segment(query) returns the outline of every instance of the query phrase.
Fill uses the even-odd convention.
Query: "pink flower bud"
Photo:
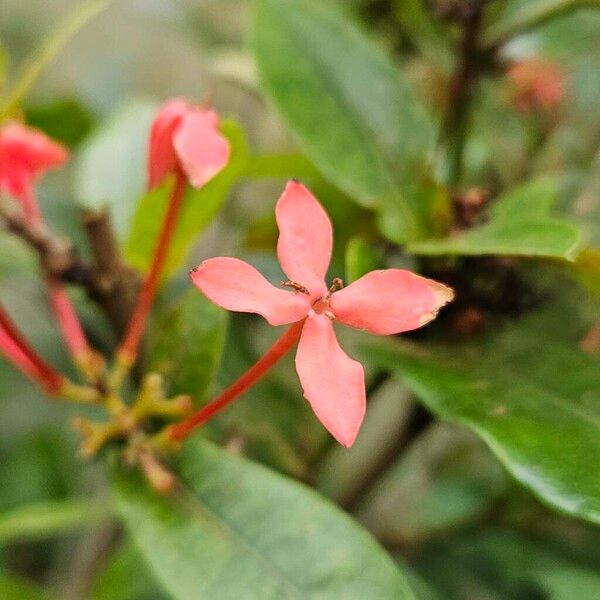
[[[511,101],[517,110],[524,112],[530,112],[550,109],[560,105],[564,98],[566,90],[565,74],[557,63],[534,59],[514,62],[508,70],[507,76],[511,89]]]
[[[60,144],[47,137],[43,132],[16,122],[9,122],[0,129],[0,191],[9,194],[22,202],[26,214],[32,218],[39,218],[39,213],[33,192],[33,186],[36,180],[43,176],[47,171],[62,166],[68,159],[68,151]]]
[[[169,173],[183,172],[191,185],[197,188],[201,187],[223,169],[229,161],[230,151],[229,141],[219,132],[217,114],[212,110],[193,106],[182,100],[175,99],[166,103],[161,109],[153,122],[150,139],[149,162],[149,186],[154,189]]]

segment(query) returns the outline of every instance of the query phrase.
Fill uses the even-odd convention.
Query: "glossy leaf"
[[[208,387],[216,373],[222,353],[227,323],[227,312],[217,307],[194,289],[189,289],[179,304],[160,324],[159,330],[152,338],[152,348],[149,361],[152,369],[166,375],[172,393],[190,393],[197,403],[205,396]]]
[[[536,256],[574,260],[580,239],[580,229],[573,223],[547,214],[556,198],[556,187],[546,180],[539,180],[524,185],[508,192],[496,201],[490,212],[489,221],[483,225],[459,234],[445,238],[418,241],[409,245],[409,250],[417,254],[430,256],[441,255],[485,255]]]
[[[136,207],[136,202],[143,193],[147,182],[147,146],[150,128],[157,106],[154,102],[143,100],[135,100],[122,105],[109,119],[85,141],[75,159],[75,194],[78,202],[84,209],[96,212],[108,207],[116,230],[120,238],[124,237],[129,229]]]
[[[252,30],[252,46],[263,88],[295,134],[302,148],[324,175],[363,205],[397,213],[398,230],[394,232],[398,240],[414,237],[421,230],[417,208],[410,203],[415,180],[425,167],[434,139],[432,124],[408,83],[381,50],[330,4],[311,0],[256,0],[254,7]]]
[[[231,158],[226,168],[200,189],[188,187],[175,232],[169,248],[169,252],[163,270],[163,276],[167,277],[182,264],[185,260],[192,244],[203,229],[217,213],[230,191],[244,171],[248,157],[248,153],[244,133],[236,123],[224,120],[221,125],[222,134],[229,140],[231,147]],[[155,244],[163,222],[173,181],[168,179],[162,186],[150,192],[141,199],[136,211],[126,247],[126,256],[132,264],[144,271],[149,268]]]
[[[326,501],[300,485],[275,474],[256,464],[232,456],[204,442],[192,439],[185,447],[178,466],[183,486],[171,498],[160,497],[148,489],[139,478],[131,473],[117,473],[117,496],[122,515],[135,541],[164,587],[173,597],[188,600],[207,598],[216,600],[237,597],[260,600],[287,598],[405,599],[413,597],[406,580],[382,548],[347,516]]]
[[[462,349],[455,345],[444,347],[414,347],[397,344],[368,346],[368,356],[382,367],[386,366],[403,377],[404,381],[432,411],[443,419],[463,423],[475,431],[483,439],[512,475],[547,504],[569,514],[600,523],[600,481],[589,460],[600,453],[600,360],[581,351],[578,345],[592,323],[577,315],[577,304],[560,302],[497,333]]]

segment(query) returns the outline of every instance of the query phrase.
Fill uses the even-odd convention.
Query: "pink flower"
[[[275,287],[250,265],[236,258],[221,257],[207,260],[191,273],[192,281],[206,297],[219,306],[232,311],[258,313],[274,326],[304,321],[295,361],[297,371],[306,397],[320,421],[341,444],[348,447],[353,444],[363,419],[366,405],[364,374],[362,365],[348,356],[338,344],[333,325],[334,321],[378,335],[395,334],[419,328],[433,319],[441,307],[453,298],[452,289],[402,269],[374,270],[341,290],[337,284],[328,289],[325,279],[332,253],[333,236],[331,222],[321,205],[302,184],[292,181],[287,186],[276,206],[276,218],[280,233],[277,250],[281,267],[290,280],[283,285],[293,288],[293,292]]]
[[[10,194],[22,202],[26,214],[32,218],[39,218],[39,212],[33,192],[33,186],[36,180],[44,175],[46,171],[62,166],[68,159],[68,151],[60,144],[52,140],[40,131],[15,122],[9,122],[0,129],[0,191]]]
[[[193,106],[183,100],[176,99],[168,102],[162,107],[153,123],[150,138],[149,167],[149,188],[155,188],[168,174],[180,171],[184,173],[194,187],[199,188],[221,171],[229,161],[230,151],[229,142],[220,132],[218,126],[218,116],[214,111]]]

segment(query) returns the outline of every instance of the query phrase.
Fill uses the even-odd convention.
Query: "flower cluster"
[[[351,447],[357,436],[367,407],[363,366],[340,348],[333,325],[337,323],[378,335],[391,335],[417,329],[433,319],[441,307],[452,299],[453,291],[442,284],[399,268],[373,271],[344,287],[340,278],[326,283],[333,249],[333,227],[323,207],[305,186],[294,180],[288,183],[275,209],[279,235],[277,250],[280,266],[288,279],[276,288],[250,265],[234,257],[209,258],[191,273],[192,282],[213,303],[228,310],[261,314],[271,326],[291,325],[261,359],[211,403],[166,430],[170,441],[179,441],[243,393],[297,344],[295,366],[305,395],[319,420],[343,446]],[[166,401],[159,381],[149,375],[138,403],[129,411],[118,396],[121,383],[135,361],[162,270],[177,223],[188,183],[199,189],[224,169],[230,158],[230,145],[220,131],[216,112],[177,99],[167,102],[156,115],[149,137],[148,183],[151,190],[173,175],[167,211],[155,248],[151,267],[143,284],[117,355],[115,371],[106,379],[103,368],[92,368],[91,351],[68,296],[59,281],[46,277],[51,301],[70,351],[94,387],[84,388],[90,393],[78,393],[85,401],[106,392],[105,402],[117,421],[106,425],[83,423],[82,428],[88,432],[90,453],[112,437],[136,425],[141,416],[154,413],[180,415],[182,406],[189,408],[189,399]],[[43,222],[34,192],[36,180],[50,169],[63,165],[68,157],[67,150],[41,133],[18,123],[9,123],[0,130],[0,190],[19,200],[26,219],[33,224]],[[53,394],[73,395],[74,386],[37,356],[13,325],[6,313],[0,309],[0,349],[15,365]]]

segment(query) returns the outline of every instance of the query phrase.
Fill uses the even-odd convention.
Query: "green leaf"
[[[180,267],[187,257],[190,247],[199,234],[217,213],[230,191],[244,171],[248,158],[248,152],[244,134],[240,126],[231,121],[222,121],[221,128],[223,135],[229,140],[231,147],[231,157],[227,167],[200,189],[188,187],[177,225],[163,270],[163,277],[167,277]],[[168,180],[163,185],[142,198],[138,206],[126,247],[127,258],[133,265],[144,271],[149,268],[155,246],[165,215],[173,182]]]
[[[280,178],[287,179],[294,178],[309,179],[320,178],[320,174],[309,160],[301,154],[280,154],[276,155],[263,155],[249,156],[247,164],[243,175],[247,177],[264,178]]]
[[[577,298],[571,303],[556,302],[537,314],[529,316],[480,342],[461,348],[456,345],[446,346],[415,347],[397,344],[370,345],[365,350],[372,361],[403,376],[404,381],[432,411],[443,419],[463,423],[475,431],[487,444],[512,475],[547,504],[566,513],[600,523],[600,480],[595,469],[590,468],[590,458],[600,454],[600,360],[581,351],[579,345],[591,323],[580,318],[577,308],[584,298]]]
[[[95,504],[89,500],[80,500],[71,499],[63,500],[39,502],[21,507],[4,514],[0,518],[0,544],[4,544],[15,539],[21,540],[28,539],[41,539],[57,535],[96,521],[108,514],[106,506]]]
[[[587,561],[577,562],[560,548],[532,539],[521,533],[508,529],[493,528],[465,536],[453,537],[425,549],[423,556],[417,557],[417,564],[427,577],[435,582],[444,593],[443,597],[451,600],[475,597],[474,586],[489,588],[490,593],[476,596],[495,599],[518,598],[546,598],[550,600],[592,600],[600,596],[600,577],[597,572],[597,563],[591,555]]]
[[[110,118],[84,142],[75,158],[75,195],[80,205],[87,210],[98,212],[108,206],[115,229],[120,238],[124,237],[129,229],[138,198],[143,194],[147,181],[147,145],[151,125],[157,107],[154,102],[145,100],[134,100],[126,103],[116,110]]]
[[[43,589],[27,581],[16,577],[8,573],[0,572],[0,597],[9,600],[48,600],[52,597],[47,594]]]
[[[38,78],[64,47],[86,24],[110,5],[111,0],[90,0],[79,5],[63,20],[59,23],[54,31],[44,42],[40,48],[33,53],[22,69],[6,100],[0,106],[0,121],[13,115],[19,108],[24,99]]]
[[[157,592],[158,585],[155,581],[137,549],[127,537],[123,544],[114,552],[106,566],[96,579],[89,594],[90,600],[161,600],[164,596]]]
[[[195,289],[190,289],[179,304],[163,321],[157,329],[157,333],[152,340],[152,348],[149,361],[152,369],[164,374],[169,380],[172,393],[182,393],[191,394],[194,400],[198,402],[205,396],[208,387],[216,373],[220,360],[224,344],[228,313],[222,309],[217,307]]]
[[[370,271],[381,268],[381,258],[371,244],[363,238],[359,236],[354,236],[349,242],[346,247],[346,254],[345,258],[347,283],[354,281]]]
[[[94,123],[94,119],[84,105],[76,99],[68,98],[26,107],[25,114],[27,123],[44,131],[47,135],[71,148],[77,145],[88,134]]]
[[[330,4],[313,0],[255,0],[251,38],[262,86],[298,139],[300,146],[324,175],[364,206],[392,212],[398,215],[394,237],[399,241],[417,236],[422,228],[416,207],[410,203],[415,182],[427,166],[427,155],[435,142],[432,124],[407,81],[380,49]]]
[[[131,535],[167,591],[174,597],[182,600],[239,598],[263,600],[285,598],[403,599],[413,597],[406,580],[382,548],[347,516],[313,492],[256,464],[230,455],[204,442],[193,440],[185,445],[179,464],[182,487],[170,498],[160,497],[149,490],[137,476],[123,472],[116,474],[118,503]]]
[[[538,180],[513,189],[498,199],[490,212],[490,217],[487,223],[463,233],[446,238],[416,241],[408,246],[409,251],[421,255],[487,255],[534,256],[574,260],[579,243],[580,231],[576,225],[568,221],[546,215],[556,199],[556,187],[548,180]]]
[[[430,63],[437,66],[443,73],[451,73],[454,63],[454,50],[449,39],[444,33],[443,29],[433,16],[433,12],[425,0],[393,0],[394,8],[396,16],[402,27],[404,33]]]
[[[8,52],[4,46],[0,41],[0,94],[2,94],[4,85],[6,81],[7,77],[8,70],[9,64],[9,59]]]
[[[483,36],[485,45],[494,46],[508,42],[511,38],[529,31],[553,18],[579,8],[588,7],[600,8],[600,0],[536,0],[524,2],[517,0],[509,3],[500,19],[485,30]]]

